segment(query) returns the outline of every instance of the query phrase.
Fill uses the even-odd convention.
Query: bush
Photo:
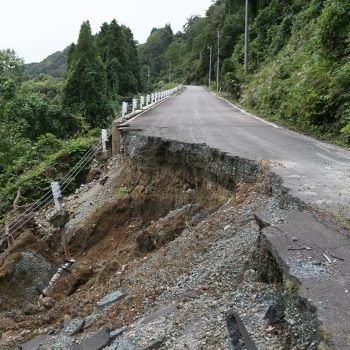
[[[40,198],[46,191],[50,189],[50,182],[54,180],[59,180],[66,175],[73,166],[77,163],[96,140],[94,136],[86,136],[64,141],[59,140],[52,135],[48,134],[41,137],[36,144],[31,147],[12,165],[7,167],[5,172],[0,175],[0,201],[3,205],[0,209],[0,216],[5,214],[11,207],[13,201],[19,188],[21,188],[21,203],[30,203]],[[73,189],[83,181],[88,169],[89,165],[87,164],[79,175],[72,183],[68,191]]]
[[[287,28],[285,22],[288,16],[283,19],[277,30],[275,26],[270,27],[269,33],[274,30],[273,39],[266,48],[260,54],[266,57],[272,52],[277,53],[258,66],[258,70],[252,74],[249,81],[244,87],[242,95],[242,102],[266,115],[303,130],[349,142],[349,134],[350,110],[349,106],[350,96],[350,64],[344,56],[349,54],[350,26],[350,2],[341,0],[320,2],[315,0],[303,7],[299,14],[295,14],[290,38],[283,44],[280,38],[283,28]],[[252,46],[254,51],[256,44],[253,40]],[[262,22],[262,14],[257,18]]]

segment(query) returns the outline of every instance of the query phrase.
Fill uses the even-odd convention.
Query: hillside
[[[175,33],[170,24],[152,30],[146,43],[138,45],[130,29],[114,20],[104,23],[95,34],[89,20],[83,21],[77,40],[63,51],[54,53],[41,62],[28,65],[11,49],[0,49],[0,350],[223,350],[349,350],[350,280],[349,240],[350,234],[350,150],[304,135],[300,131],[350,146],[350,0],[250,0],[246,14],[245,0],[213,0],[205,16],[191,15],[181,31]],[[244,69],[244,24],[249,24],[249,67]],[[157,11],[148,3],[150,13],[143,16],[157,19]],[[299,133],[286,129],[278,124],[297,129]],[[96,12],[102,6],[96,2]]]
[[[228,93],[246,107],[252,109],[265,117],[320,137],[330,138],[344,144],[350,144],[350,112],[349,108],[350,90],[350,3],[346,0],[313,0],[308,2],[295,0],[250,1],[249,16],[249,74],[245,77],[243,68],[244,50],[244,24],[245,0],[218,0],[208,10],[205,17],[192,16],[184,27],[183,32],[173,34],[170,27],[154,29],[147,42],[139,48],[143,76],[145,77],[149,66],[153,81],[173,79],[189,84],[208,84],[209,60],[209,47],[212,47],[212,88],[216,89],[217,35],[218,27],[220,35],[220,90]]]
[[[33,77],[37,76],[41,74],[45,74],[50,75],[57,78],[63,78],[67,68],[67,58],[69,47],[68,47],[62,51],[58,51],[50,55],[41,62],[35,63],[26,64],[26,71],[29,76]]]
[[[40,198],[47,189],[51,181],[62,176],[91,145],[96,135],[100,133],[101,127],[109,126],[114,117],[119,114],[122,98],[130,99],[141,87],[138,59],[135,42],[131,30],[114,20],[110,23],[103,23],[100,32],[93,34],[88,20],[82,24],[77,43],[70,46],[63,51],[51,55],[42,62],[25,66],[23,59],[17,56],[16,51],[7,49],[0,50],[0,222],[4,221],[16,197],[20,194],[19,205],[25,205]],[[47,167],[52,167],[52,171],[47,171]],[[26,72],[33,76],[29,79]]]

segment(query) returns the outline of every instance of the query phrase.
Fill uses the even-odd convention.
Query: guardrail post
[[[57,211],[60,211],[61,209],[60,199],[62,198],[61,190],[60,187],[59,182],[55,181],[51,182],[51,188],[54,201],[55,205]]]
[[[146,98],[146,107],[148,107],[150,102],[150,95],[147,95]]]
[[[107,151],[107,147],[106,144],[108,141],[108,130],[106,129],[102,129],[101,131],[102,147],[103,152],[106,152]]]
[[[134,98],[132,102],[132,114],[134,115],[136,113],[137,103],[137,99]]]
[[[104,173],[107,174],[108,172],[108,164],[109,152],[107,152],[108,133],[108,130],[106,129],[102,129],[101,133],[102,141],[102,153],[104,164]]]
[[[123,102],[122,105],[122,117],[124,118],[126,116],[128,108],[128,104],[127,102]]]
[[[140,108],[142,111],[145,102],[145,98],[146,97],[142,96],[140,98]]]

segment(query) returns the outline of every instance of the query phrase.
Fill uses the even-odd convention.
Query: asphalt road
[[[204,143],[237,156],[254,160],[266,160],[271,162],[272,170],[281,176],[286,187],[290,188],[292,194],[315,207],[319,207],[328,211],[341,213],[350,219],[350,151],[294,132],[267,122],[246,113],[200,87],[189,86],[180,95],[170,98],[155,108],[131,120],[129,124],[132,129],[139,129],[143,134],[193,143]]]

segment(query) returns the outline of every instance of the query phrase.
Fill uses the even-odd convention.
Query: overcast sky
[[[180,30],[185,23],[187,18],[194,14],[204,15],[212,0],[59,0],[55,1],[49,0],[12,0],[2,2],[0,13],[0,49],[13,47],[19,56],[24,58],[26,63],[40,61],[55,51],[61,50],[72,42],[77,40],[80,26],[83,21],[89,19],[92,25],[93,31],[97,32],[104,21],[110,21],[115,17],[120,24],[128,25],[133,32],[136,40],[141,43],[145,41],[153,27],[160,27],[167,23],[171,23],[174,32]]]

